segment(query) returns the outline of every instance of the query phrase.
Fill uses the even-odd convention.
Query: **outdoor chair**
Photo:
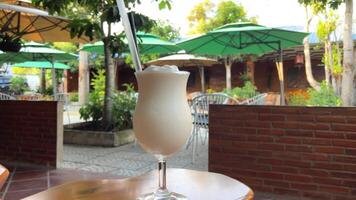
[[[0,100],[16,100],[16,98],[7,94],[1,93],[0,94]]]
[[[193,127],[192,134],[186,146],[187,150],[191,144],[192,146],[192,162],[195,163],[195,157],[197,154],[196,149],[199,143],[200,138],[203,146],[205,144],[208,136],[209,114],[209,104],[238,104],[238,101],[227,95],[223,93],[215,93],[213,94],[203,94],[196,97],[192,100],[191,108],[193,120]],[[203,130],[205,133],[204,137],[202,137]]]
[[[0,192],[5,183],[9,175],[9,171],[3,166],[0,164]]]
[[[65,93],[58,93],[53,96],[53,100],[58,101],[63,103],[63,111],[66,111],[68,120],[69,125],[70,124],[70,120],[69,105],[70,101],[69,100],[69,94]]]
[[[267,96],[267,93],[263,93],[261,94],[260,94],[251,98],[245,100],[240,103],[240,104],[245,105],[265,105],[265,100]]]

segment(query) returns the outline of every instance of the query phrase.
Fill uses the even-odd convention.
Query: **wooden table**
[[[2,187],[5,183],[9,174],[9,172],[5,167],[0,164],[0,191]]]
[[[155,191],[157,189],[158,179],[158,174],[155,170],[137,177],[131,177],[126,179],[106,180],[91,180],[77,181],[54,187],[26,198],[24,200],[109,200],[134,200],[140,195]],[[189,200],[246,200],[253,200],[253,193],[251,189],[242,183],[224,175],[213,173],[182,169],[167,169],[167,188],[170,190],[187,196]]]

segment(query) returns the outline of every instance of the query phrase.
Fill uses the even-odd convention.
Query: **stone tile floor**
[[[68,145],[64,145],[64,161],[60,167],[78,170],[82,170],[95,173],[99,173],[112,174],[116,176],[123,177],[136,176],[155,169],[157,168],[157,161],[153,156],[147,153],[137,144],[129,144],[124,146],[113,148],[95,147]],[[187,149],[183,148],[171,158],[167,162],[168,167],[177,168],[194,169],[192,170],[208,171],[208,144],[203,145],[200,141],[197,149],[198,155],[194,163],[192,163],[192,153],[191,148]],[[265,193],[255,192],[255,200],[300,200],[300,198]],[[308,200],[310,199],[304,198],[302,200]]]
[[[59,169],[55,169],[36,166],[20,166],[5,164],[11,173],[7,182],[0,192],[0,197],[4,200],[15,200],[23,198],[42,191],[54,186],[68,182],[78,180],[101,179],[115,179],[139,175],[151,170],[156,169],[156,161],[154,157],[140,148],[139,145],[130,144],[124,146],[113,148],[94,147],[67,145],[64,146],[64,161]],[[168,160],[168,167],[182,168],[207,171],[208,167],[208,144],[202,145],[200,144],[198,148],[198,156],[195,163],[191,163],[192,158],[191,149],[186,150],[184,148]],[[255,200],[297,200],[300,198],[255,192]]]
[[[147,172],[157,168],[157,160],[150,154],[144,151],[138,144],[136,146],[134,143],[114,148],[101,147],[66,145],[64,145],[63,163],[62,163],[61,168],[74,169],[98,173],[107,173],[117,175],[123,177],[136,176]],[[185,147],[167,161],[167,166],[173,168],[181,168],[199,170],[204,171],[208,171],[208,144],[203,145],[199,145],[197,149],[198,155],[194,163],[192,163],[192,155],[191,146],[188,150]]]

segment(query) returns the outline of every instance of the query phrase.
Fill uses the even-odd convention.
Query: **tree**
[[[352,26],[353,4],[353,0],[300,0],[298,1],[309,5],[314,3],[318,3],[323,6],[329,6],[334,9],[338,8],[341,3],[345,3],[345,15],[344,22],[343,45],[343,58],[342,77],[341,96],[344,106],[352,106],[355,91],[353,87],[355,80],[355,73],[353,57],[353,49],[352,30]]]
[[[191,28],[190,33],[195,34],[200,34],[205,33],[216,28],[229,23],[244,22],[255,22],[258,20],[254,17],[249,18],[246,11],[242,5],[235,2],[231,0],[221,1],[217,6],[209,1],[211,0],[206,0],[200,3],[195,6],[188,17],[188,20]],[[226,88],[231,90],[231,69],[233,58],[231,57],[225,57],[226,79]]]
[[[352,30],[352,26],[353,4],[353,0],[345,0],[345,17],[344,22],[343,45],[343,51],[344,49],[343,58],[343,66],[342,83],[342,87],[341,96],[343,101],[343,105],[346,106],[351,106],[353,102],[354,90],[353,86],[354,84],[354,74],[353,51],[353,47]]]
[[[33,0],[36,6],[41,6],[53,14],[63,15],[67,14],[72,20],[68,27],[70,28],[72,36],[80,36],[85,35],[91,39],[103,40],[104,46],[104,63],[106,72],[105,89],[105,95],[103,115],[103,124],[107,129],[111,129],[113,126],[113,119],[112,110],[114,85],[115,67],[113,57],[112,57],[115,53],[122,52],[123,44],[123,34],[115,34],[112,30],[112,25],[115,23],[120,22],[121,18],[115,0],[93,0],[89,1],[85,0],[59,0],[55,1],[51,0]],[[147,32],[153,25],[153,21],[141,14],[133,13],[134,15],[136,30],[143,30]],[[140,4],[140,0],[125,0],[125,5],[130,11],[136,4]],[[162,9],[166,7],[170,8],[170,0],[154,0],[159,3],[159,7]],[[78,14],[77,11],[83,11]]]
[[[306,76],[307,80],[311,87],[317,90],[321,89],[320,88],[320,85],[315,79],[312,72],[312,68],[310,50],[309,37],[305,37],[303,41],[304,48],[305,64],[305,68]],[[310,25],[312,21],[314,16],[318,11],[318,9],[320,5],[320,3],[316,1],[303,0],[299,0],[299,3],[303,5],[305,9],[306,17],[306,32],[310,32]],[[327,70],[325,73],[327,74]]]
[[[326,8],[326,10],[321,11],[321,18],[318,23],[317,28],[317,35],[320,40],[324,43],[324,52],[323,61],[325,65],[325,80],[326,84],[330,85],[330,81],[336,95],[340,96],[341,94],[340,88],[341,86],[340,82],[341,78],[342,68],[340,64],[341,62],[340,55],[338,49],[338,42],[333,46],[331,39],[331,34],[334,33],[338,25],[339,18],[334,12],[334,10],[330,8]]]
[[[157,20],[155,24],[151,29],[150,33],[156,35],[165,40],[172,41],[179,39],[180,36],[179,29],[177,29],[170,24],[169,21],[165,21]]]
[[[218,27],[224,25],[228,23],[245,22],[255,22],[257,21],[256,17],[248,17],[245,9],[242,5],[231,0],[222,1],[217,5],[213,4],[210,0],[205,0],[205,1],[197,4],[189,14],[188,19],[191,28],[190,33],[193,34],[200,34],[205,33]]]

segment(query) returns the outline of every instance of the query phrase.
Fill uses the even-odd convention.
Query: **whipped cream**
[[[160,66],[152,65],[148,67],[143,71],[146,72],[179,72],[179,70],[177,66],[173,65],[168,65]]]

